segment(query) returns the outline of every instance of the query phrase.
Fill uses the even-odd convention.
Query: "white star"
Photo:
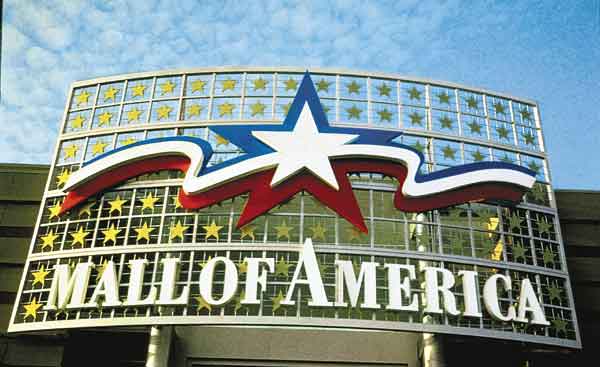
[[[306,101],[293,131],[286,132],[255,131],[251,134],[278,152],[275,160],[277,167],[271,183],[273,187],[305,168],[309,170],[316,176],[336,190],[340,190],[329,159],[339,153],[339,147],[355,139],[359,135],[324,133],[319,133],[311,111]]]

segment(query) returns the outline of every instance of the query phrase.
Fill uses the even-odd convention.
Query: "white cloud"
[[[97,41],[102,47],[109,48],[115,48],[121,46],[124,38],[124,35],[120,32],[112,29],[108,29],[99,33]]]
[[[27,49],[25,53],[25,58],[27,65],[34,69],[46,69],[53,68],[57,63],[58,59],[56,55],[52,52],[46,49],[41,48],[37,46],[35,46]]]
[[[64,5],[54,8],[49,8],[44,3],[28,1],[17,1],[7,4],[7,10],[12,18],[12,23],[22,31],[29,34],[44,46],[54,49],[60,49],[66,47],[72,43],[75,34],[74,29],[69,21],[64,21],[63,11],[62,9]]]
[[[30,47],[30,39],[11,24],[9,23],[3,25],[2,44],[2,66],[5,68],[17,67],[22,61],[21,57],[28,47]]]

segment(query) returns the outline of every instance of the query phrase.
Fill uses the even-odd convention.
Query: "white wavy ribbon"
[[[88,164],[77,171],[73,172],[62,190],[68,192],[102,174],[121,166],[150,158],[173,155],[184,156],[190,159],[190,165],[185,175],[182,187],[187,194],[193,195],[255,173],[276,167],[279,161],[279,153],[275,152],[248,159],[242,161],[205,174],[200,174],[205,158],[201,147],[193,142],[180,140],[154,142],[131,147],[110,154]],[[331,156],[332,159],[357,158],[375,158],[394,162],[406,166],[408,173],[401,192],[407,197],[421,197],[448,191],[475,184],[486,183],[503,183],[521,186],[525,188],[532,188],[536,178],[518,170],[499,168],[484,169],[462,173],[421,182],[416,181],[421,160],[419,155],[414,151],[398,147],[362,144],[349,144],[341,146],[338,152]]]

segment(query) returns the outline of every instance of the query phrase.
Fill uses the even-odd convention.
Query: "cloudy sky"
[[[426,1],[422,0],[366,1],[200,1],[184,0],[90,1],[68,0],[56,1],[4,0],[0,118],[0,162],[49,163],[69,85],[72,81],[114,74],[172,68],[233,65],[332,67],[391,73],[450,81],[534,99],[539,102],[554,184],[557,188],[600,189],[600,0],[560,1]]]

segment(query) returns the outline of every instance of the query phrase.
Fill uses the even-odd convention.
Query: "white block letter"
[[[145,268],[148,262],[147,259],[133,259],[129,261],[130,271],[130,276],[128,288],[128,293],[126,301],[124,303],[125,306],[132,306],[151,305],[155,302],[157,293],[156,287],[151,287],[149,294],[145,299],[141,300],[143,285],[143,281]]]
[[[412,311],[418,311],[418,294],[411,295],[410,281],[416,279],[416,274],[414,265],[394,264],[385,264],[384,266],[388,271],[388,292],[389,302],[385,309],[393,310]],[[408,276],[402,278],[401,273],[402,269],[408,272]],[[407,305],[403,304],[405,298],[411,302]]]
[[[238,274],[236,266],[231,260],[225,257],[215,257],[208,261],[204,266],[200,275],[200,294],[208,304],[219,306],[227,303],[234,296],[237,289],[238,281]],[[225,266],[223,290],[223,294],[220,299],[216,300],[213,297],[212,291],[213,281],[216,265],[221,261]]]
[[[54,266],[54,271],[53,278],[47,302],[43,310],[72,309],[84,307],[84,302],[89,280],[90,274],[94,264],[90,262],[77,264],[72,275],[68,264],[60,264]]]
[[[518,314],[514,321],[527,323],[529,320],[532,324],[543,325],[550,325],[546,318],[530,281],[527,277],[521,280],[521,286],[518,309]],[[526,312],[531,312],[532,314],[531,320],[526,317]]]
[[[312,241],[309,237],[305,242],[301,251],[300,251],[298,263],[295,269],[293,277],[285,299],[280,303],[283,305],[294,305],[296,301],[292,300],[296,284],[308,284],[312,299],[308,303],[309,306],[332,306],[332,303],[328,301],[326,295],[312,243]],[[304,267],[307,279],[299,279],[302,267]]]
[[[465,311],[463,312],[463,316],[474,317],[482,317],[482,314],[479,309],[478,299],[477,292],[477,272],[473,271],[462,270],[458,272],[458,275],[462,277],[462,287],[465,306]]]
[[[260,300],[258,298],[258,286],[260,283],[261,289],[260,288],[261,293],[266,290],[267,273],[274,271],[274,258],[247,258],[244,260],[247,264],[247,269],[245,291],[245,297],[241,300],[240,304],[260,304]],[[259,270],[261,262],[267,265],[267,269],[262,269],[259,276]]]
[[[455,316],[460,313],[456,307],[456,302],[454,294],[450,290],[454,285],[455,282],[453,274],[447,269],[434,267],[426,267],[422,270],[425,272],[425,284],[426,306],[424,311],[428,313],[433,313],[440,314],[444,312],[440,307],[440,302],[439,295],[442,294],[445,312]],[[438,273],[442,275],[442,285],[438,284]]]
[[[189,286],[185,285],[179,298],[175,298],[175,284],[178,277],[180,260],[177,258],[163,258],[161,261],[163,268],[160,293],[158,301],[155,303],[158,305],[186,305],[188,302],[189,290]]]
[[[501,321],[510,321],[514,319],[516,314],[514,306],[510,305],[506,316],[503,315],[500,306],[498,298],[498,280],[502,281],[504,289],[508,291],[512,286],[510,277],[500,274],[494,274],[485,281],[483,293],[485,308],[490,314],[494,318]]]
[[[119,298],[119,283],[118,285],[116,270],[114,262],[112,260],[103,265],[104,269],[93,293],[89,301],[86,305],[86,307],[97,307],[101,296],[104,300],[101,306],[112,307],[121,305]]]
[[[362,286],[364,282],[364,301],[361,305],[361,308],[367,308],[376,309],[381,307],[376,301],[376,269],[380,263],[372,262],[362,262],[358,278],[355,275],[352,261],[346,260],[335,260],[336,269],[336,299],[334,305],[337,307],[346,307],[347,303],[344,300],[344,285],[347,289],[351,307],[356,307]]]

